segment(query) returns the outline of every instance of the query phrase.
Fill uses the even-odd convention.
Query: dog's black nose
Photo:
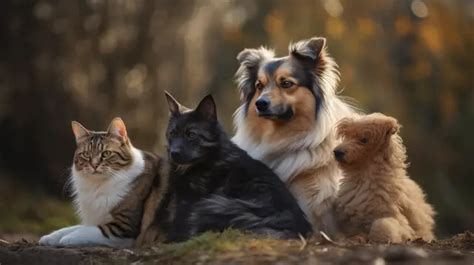
[[[258,111],[263,112],[267,110],[270,105],[270,101],[268,99],[264,98],[259,98],[255,103],[256,106]]]
[[[182,160],[182,156],[180,151],[178,150],[173,150],[171,151],[170,152],[170,156],[173,161],[180,161]]]
[[[343,150],[337,149],[333,151],[336,159],[339,160],[343,158],[345,154],[345,152]]]

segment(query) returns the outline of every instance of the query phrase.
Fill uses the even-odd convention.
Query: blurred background
[[[184,0],[89,0],[79,1],[39,0],[1,0],[0,8],[0,237],[33,236],[76,222],[65,185],[75,145],[70,126],[70,120],[81,121],[88,129],[105,130],[113,117],[120,116],[125,120],[133,143],[140,148],[157,152],[163,152],[165,128],[168,116],[163,90],[168,90],[186,105],[192,107],[207,93],[212,93],[217,101],[220,118],[229,134],[233,133],[232,114],[240,103],[233,76],[238,67],[235,57],[242,49],[264,45],[274,48],[279,56],[287,55],[288,42],[316,36],[325,36],[328,41],[329,51],[339,64],[342,77],[341,86],[344,95],[354,98],[365,112],[382,112],[397,117],[403,125],[402,134],[406,143],[411,164],[408,172],[426,191],[437,212],[437,234],[443,237],[469,229],[474,231],[474,138],[474,25],[474,0],[358,0],[287,0],[192,1]]]

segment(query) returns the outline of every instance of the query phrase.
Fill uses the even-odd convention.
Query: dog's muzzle
[[[340,149],[335,149],[333,152],[336,160],[340,162],[344,161],[345,151]]]
[[[291,107],[286,106],[282,105],[272,106],[270,100],[269,100],[265,98],[260,98],[255,102],[257,114],[261,117],[270,119],[287,120],[291,119],[293,117],[294,113]]]

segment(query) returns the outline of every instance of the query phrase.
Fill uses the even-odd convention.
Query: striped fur
[[[103,245],[115,247],[129,247],[133,245],[135,239],[139,234],[144,205],[160,165],[160,160],[153,155],[134,148],[131,143],[126,133],[125,125],[121,119],[115,118],[112,122],[107,132],[94,132],[86,129],[78,123],[73,122],[73,130],[76,137],[77,147],[74,157],[71,179],[75,207],[81,220],[81,225],[70,228],[61,229],[41,238],[40,243],[46,245]]]

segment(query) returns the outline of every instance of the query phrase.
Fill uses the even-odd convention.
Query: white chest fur
[[[118,205],[127,194],[134,179],[143,172],[144,166],[143,156],[140,150],[133,148],[132,150],[133,160],[132,165],[125,170],[119,171],[112,175],[96,176],[84,176],[73,167],[71,178],[76,209],[83,225],[90,225],[94,226],[106,223],[112,220],[110,213],[113,208]]]

